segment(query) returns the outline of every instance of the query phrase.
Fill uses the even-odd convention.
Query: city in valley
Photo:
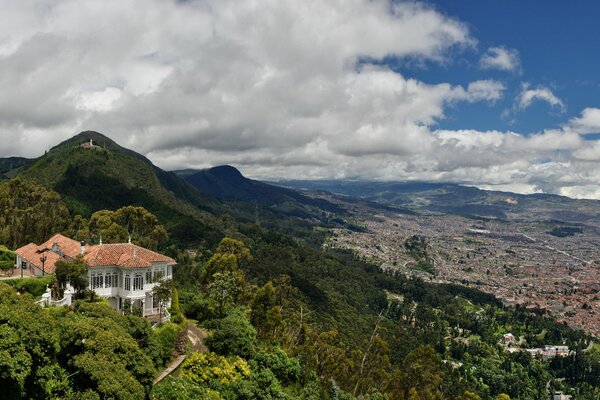
[[[591,223],[583,228],[556,228],[556,222],[528,222],[446,215],[399,213],[391,210],[342,202],[355,217],[355,223],[365,229],[335,229],[327,245],[355,250],[362,257],[377,261],[384,268],[398,271],[432,281],[458,283],[471,286],[495,295],[508,305],[520,305],[534,311],[547,313],[555,319],[598,336],[600,331],[600,229]],[[424,270],[421,265],[407,249],[407,240],[415,235],[424,239],[432,270]]]

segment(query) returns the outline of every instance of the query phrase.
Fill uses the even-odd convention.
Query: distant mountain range
[[[298,224],[285,222],[287,218],[329,226],[345,225],[348,212],[335,201],[335,196],[344,196],[344,201],[364,204],[394,210],[400,213],[422,213],[453,214],[479,218],[543,220],[555,220],[574,224],[600,221],[600,202],[592,200],[576,200],[560,196],[540,194],[527,195],[485,190],[449,183],[342,181],[335,180],[262,182],[246,178],[235,168],[227,165],[201,170],[164,171],[140,154],[120,146],[109,138],[97,132],[85,131],[54,147],[44,155],[36,159],[15,157],[0,159],[0,180],[18,176],[37,181],[60,193],[72,212],[87,216],[99,209],[115,209],[129,204],[144,206],[159,217],[175,237],[220,236],[222,215],[228,214],[241,222],[257,222],[272,226],[294,227]],[[326,191],[330,196],[318,195]]]
[[[572,223],[600,222],[600,200],[579,200],[551,194],[536,194],[524,195],[507,192],[483,190],[473,187],[449,183],[403,182],[383,182],[328,180],[315,181],[299,180],[284,181],[272,182],[285,187],[301,190],[328,192],[336,195],[362,199],[391,207],[398,207],[418,212],[461,215],[470,217],[518,220],[554,220]]]

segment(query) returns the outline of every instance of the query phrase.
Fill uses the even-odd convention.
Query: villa
[[[109,303],[115,310],[123,311],[125,305],[130,302],[131,306],[140,308],[144,316],[159,314],[159,306],[158,301],[153,295],[153,288],[160,280],[171,279],[176,262],[171,258],[131,243],[102,244],[87,246],[65,236],[57,234],[41,245],[31,243],[16,250],[16,268],[28,269],[31,274],[37,276],[53,273],[57,262],[61,260],[72,260],[81,255],[83,261],[88,267],[88,275],[89,289],[94,291],[99,296],[107,298]],[[60,304],[70,304],[70,294],[67,290]],[[50,295],[49,290],[43,298],[50,302]]]

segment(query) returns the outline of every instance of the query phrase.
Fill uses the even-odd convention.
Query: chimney
[[[81,244],[81,255],[84,255],[86,250],[85,241],[82,241]]]
[[[102,246],[103,244],[102,238],[100,235],[99,245]]]

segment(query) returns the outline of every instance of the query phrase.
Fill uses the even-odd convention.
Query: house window
[[[119,279],[118,286],[119,288],[123,288],[123,274],[124,273],[120,272],[118,274],[118,281]]]
[[[146,272],[146,283],[151,283],[152,281],[152,270],[150,269],[149,268]]]
[[[103,286],[103,276],[102,272],[95,272],[91,273],[91,288],[93,289],[102,288]]]
[[[118,283],[118,275],[116,272],[110,273],[110,272],[106,274],[105,279],[105,286],[106,288],[110,288],[117,287]]]
[[[154,280],[161,280],[167,277],[166,271],[166,267],[162,266],[158,267],[155,267],[154,274]]]
[[[133,282],[134,290],[143,290],[144,281],[142,273],[135,273]]]
[[[124,289],[128,291],[131,290],[131,279],[129,274],[125,274],[124,281]]]

